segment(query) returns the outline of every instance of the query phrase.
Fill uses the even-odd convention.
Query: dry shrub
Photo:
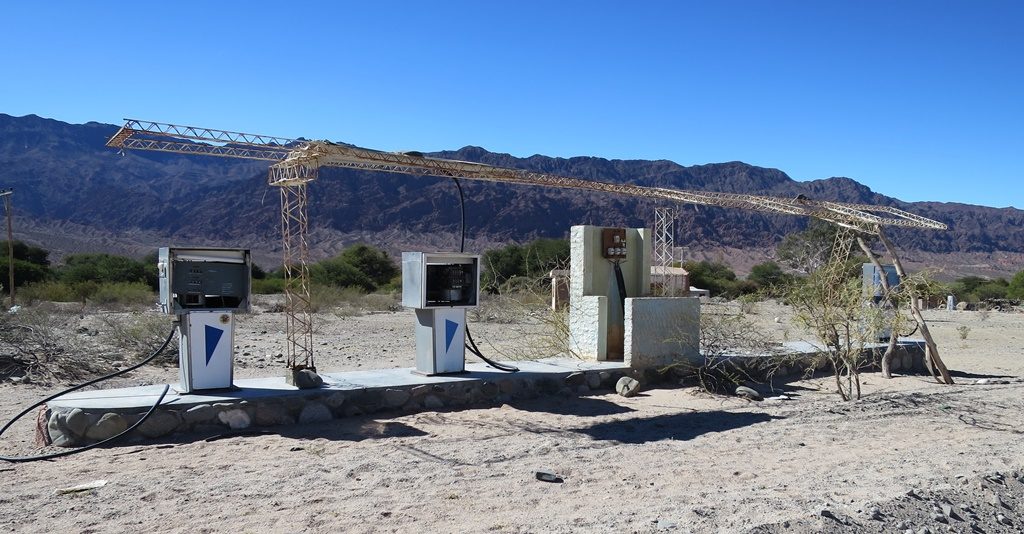
[[[748,382],[761,383],[771,380],[778,370],[790,361],[788,356],[774,354],[776,345],[758,325],[745,315],[750,312],[744,309],[744,302],[740,302],[738,308],[729,303],[711,302],[702,304],[701,308],[699,341],[701,363],[681,362],[672,364],[661,369],[662,373],[670,372],[684,381],[694,381],[704,391],[717,394],[732,394],[737,386]],[[668,341],[678,342],[681,346],[693,344],[688,336],[678,333]]]
[[[470,320],[508,325],[507,332],[518,341],[510,348],[500,348],[491,343],[488,343],[494,351],[509,360],[531,360],[556,356],[580,357],[572,348],[568,319],[569,309],[551,310],[548,297],[534,289],[522,288],[520,290],[494,295],[483,296],[478,307],[469,310],[467,316]]]
[[[0,313],[0,377],[25,376],[44,381],[76,379],[110,371],[109,355],[90,354],[78,331],[78,314],[38,308],[22,307],[16,312]]]
[[[162,345],[173,327],[172,319],[168,316],[153,312],[135,312],[118,314],[105,314],[101,316],[101,321],[104,326],[102,337],[105,342],[124,353],[131,359],[137,360],[147,357]],[[178,341],[176,335],[172,335],[171,341],[161,354],[153,363],[163,365],[174,365],[178,360]]]

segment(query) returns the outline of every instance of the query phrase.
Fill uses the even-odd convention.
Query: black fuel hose
[[[627,295],[625,285],[624,276],[619,263],[615,261],[614,265],[614,272],[619,296],[620,306],[624,315],[625,311],[625,302]]]
[[[476,345],[470,333],[468,323],[464,325],[468,342],[464,347],[493,368],[506,372],[519,372],[518,368],[493,361],[483,355]],[[452,178],[458,190],[460,206],[460,253],[464,252],[466,230],[465,209],[463,190],[458,179],[453,176]]]
[[[167,347],[174,335],[178,325],[175,325],[161,346],[152,354],[137,364],[72,387],[50,396],[30,406],[10,420],[0,429],[0,437],[16,422],[35,409],[54,399],[67,394],[115,377],[120,376],[144,366],[157,357]],[[131,432],[139,426],[154,413],[169,391],[169,385],[165,385],[163,390],[158,399],[141,419],[119,434],[92,444],[77,448],[40,455],[19,457],[0,456],[0,460],[15,463],[28,462],[53,459],[86,451],[112,442]]]

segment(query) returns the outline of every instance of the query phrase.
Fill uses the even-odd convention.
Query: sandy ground
[[[786,384],[792,400],[754,403],[733,397],[714,397],[690,388],[649,389],[634,399],[608,394],[575,399],[547,398],[490,408],[363,417],[278,429],[280,433],[230,437],[210,442],[183,438],[96,450],[50,462],[0,465],[0,532],[61,532],[578,532],[887,532],[956,531],[1013,532],[1024,532],[1024,495],[1014,477],[1024,477],[1024,383],[1011,380],[1024,375],[1024,313],[926,312],[946,364],[957,373],[958,385],[944,386],[922,376],[899,376],[889,381],[874,373],[863,375],[864,400],[843,404],[822,378]],[[399,312],[351,316],[325,315],[317,333],[318,366],[323,372],[413,365],[412,313]],[[237,376],[266,376],[280,372],[281,315],[261,313],[242,319],[236,341],[240,355]],[[494,352],[525,346],[539,325],[474,323],[477,341],[490,340]],[[0,384],[0,416],[5,420],[22,407],[61,385]],[[799,338],[783,306],[761,303],[753,317],[776,337]],[[33,452],[29,424],[16,426],[0,447],[5,454]],[[156,367],[122,384],[175,380],[175,369]],[[961,516],[942,522],[930,517],[942,498],[954,502]],[[96,480],[108,481],[101,489],[59,496],[54,490]],[[534,472],[548,469],[563,477],[561,483],[538,482]],[[976,383],[988,377],[1013,377],[1004,383]],[[996,483],[982,477],[997,474],[1013,483]],[[956,327],[969,326],[968,338],[962,341]],[[993,505],[991,494],[1001,492],[1002,500]]]

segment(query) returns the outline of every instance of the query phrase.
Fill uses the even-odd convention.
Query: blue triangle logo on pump
[[[445,353],[450,352],[451,345],[458,330],[459,324],[458,322],[447,319],[445,321],[445,334],[446,338]]]
[[[225,331],[208,325],[205,325],[205,357],[207,366],[209,365],[217,346],[219,343]]]

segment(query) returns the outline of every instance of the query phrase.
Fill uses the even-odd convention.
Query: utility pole
[[[13,194],[13,189],[7,189],[0,192],[0,197],[3,197],[7,223],[8,265],[10,305],[15,306],[15,292],[14,269],[12,220],[11,198]]]

